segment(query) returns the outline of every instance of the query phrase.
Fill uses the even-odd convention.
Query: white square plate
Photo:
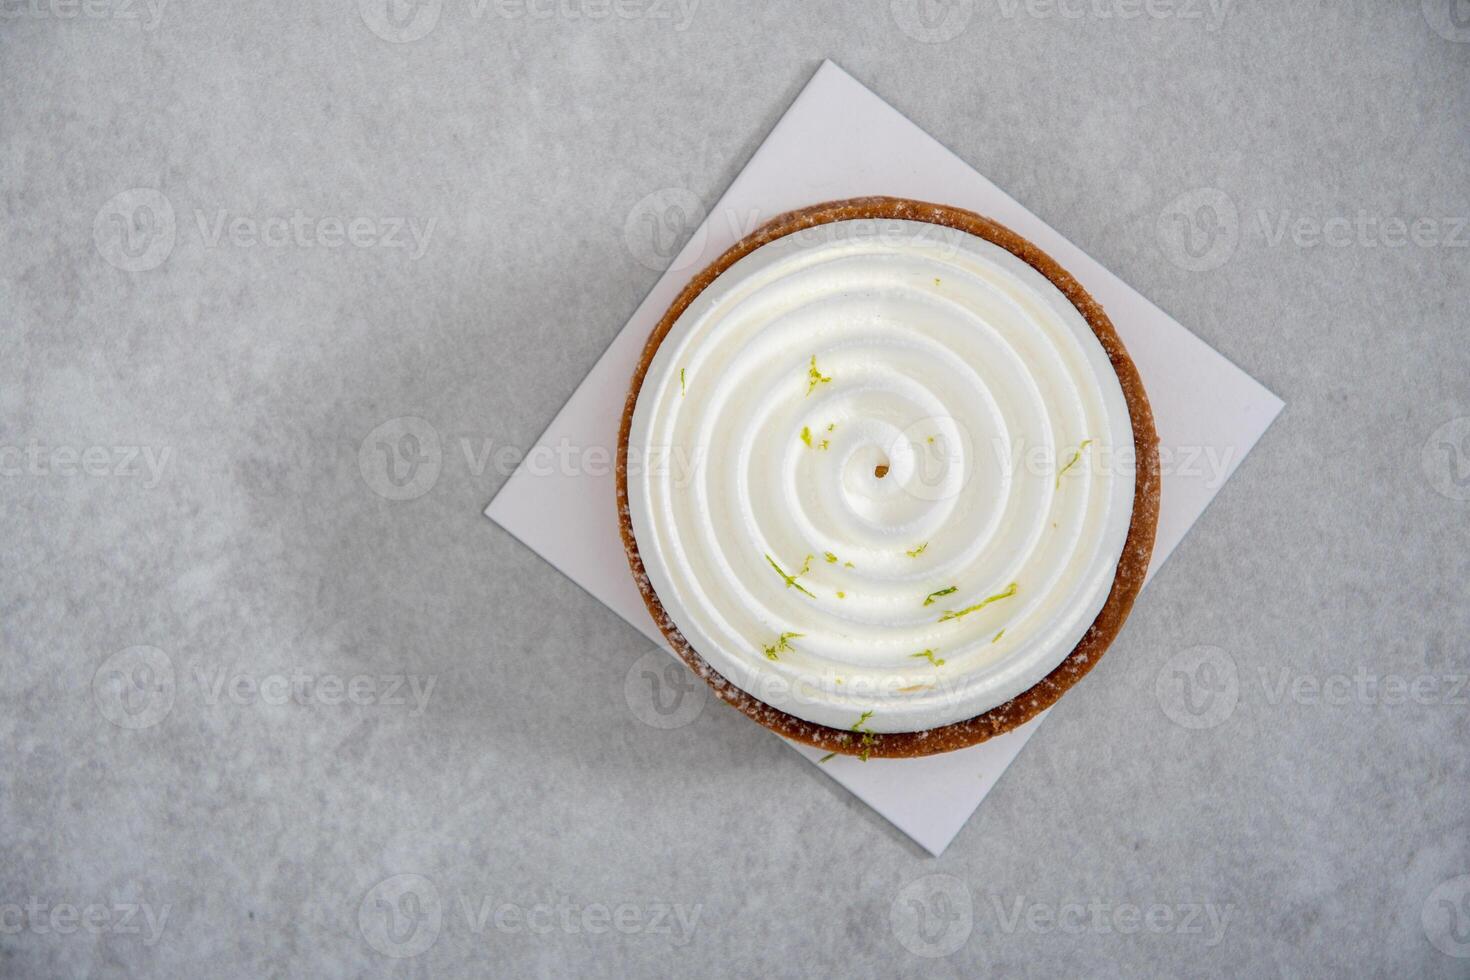
[[[653,327],[691,276],[760,224],[784,211],[829,200],[877,194],[916,198],[963,207],[998,220],[1047,251],[1105,307],[1144,379],[1165,453],[1161,510],[1150,576],[1165,560],[1284,405],[1282,401],[1072,244],[834,64],[824,63],[539,440],[542,446],[615,447],[625,397],[636,362]],[[529,473],[523,465],[505,484],[485,513],[666,650],[627,569],[616,517],[613,475]],[[968,750],[917,760],[832,759],[820,768],[936,856],[944,850],[1039,725],[1044,714],[1021,728]],[[1209,465],[1183,465],[1183,459],[1209,453]],[[792,745],[814,763],[823,753]]]

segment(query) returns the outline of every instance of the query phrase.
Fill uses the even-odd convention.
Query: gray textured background
[[[1,19],[0,482],[0,975],[669,975],[1470,975],[1470,803],[1470,598],[1470,228],[1470,10],[1443,2],[1129,4],[950,3],[701,4],[687,13],[565,0],[545,17],[459,0],[391,19],[368,3],[24,2]],[[1060,707],[943,857],[933,860],[764,732],[712,701],[685,726],[659,730],[640,665],[647,642],[480,515],[520,448],[530,446],[654,280],[638,202],[670,187],[715,200],[824,56],[830,57],[1288,401],[1286,411],[1156,580],[1108,658]],[[387,484],[368,433],[401,416],[422,416],[442,439],[433,487]],[[309,230],[260,243],[229,221],[294,216]],[[306,245],[320,218],[359,222],[361,246]],[[290,703],[262,703],[253,686],[309,676]],[[421,256],[387,218],[433,225]],[[420,711],[383,677],[435,684]],[[1183,710],[1176,669],[1197,681],[1197,717]],[[1392,248],[1398,219],[1421,220],[1418,239]],[[1155,928],[1119,929],[1157,905]]]

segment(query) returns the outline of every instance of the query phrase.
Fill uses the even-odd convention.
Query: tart
[[[617,505],[628,562],[647,607],[672,648],[726,703],[787,738],[831,752],[868,758],[923,756],[967,747],[1011,730],[1053,704],[1097,662],[1122,627],[1148,570],[1159,512],[1157,434],[1139,374],[1103,310],[1050,256],[1008,228],[970,211],[906,199],[871,197],[822,204],[778,216],[733,246],[688,284],[655,327],[634,373],[622,420],[617,457]]]

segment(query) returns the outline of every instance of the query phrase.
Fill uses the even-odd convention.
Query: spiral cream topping
[[[751,696],[808,722],[855,731],[911,733],[974,717],[1022,693],[1056,667],[1079,642],[1107,599],[1126,538],[1133,502],[1132,438],[1127,402],[1107,356],[1082,315],[1050,281],[1003,248],[970,234],[923,222],[861,220],[821,225],[762,246],[726,270],[681,314],[653,357],[636,401],[629,442],[628,496],[632,528],[651,585],[673,624],[713,669]]]

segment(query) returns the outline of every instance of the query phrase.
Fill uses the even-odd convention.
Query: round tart
[[[1147,570],[1158,519],[1157,433],[1138,373],[1101,307],[1049,256],[1005,227],[964,209],[877,196],[829,203],[779,216],[738,243],[692,280],[656,326],[634,374],[620,431],[616,476],[620,523],[630,566],[649,610],[678,655],[726,701],[778,734],[830,751],[867,758],[929,755],[973,745],[1018,726],[1051,705],[1095,664],[1124,623]]]

